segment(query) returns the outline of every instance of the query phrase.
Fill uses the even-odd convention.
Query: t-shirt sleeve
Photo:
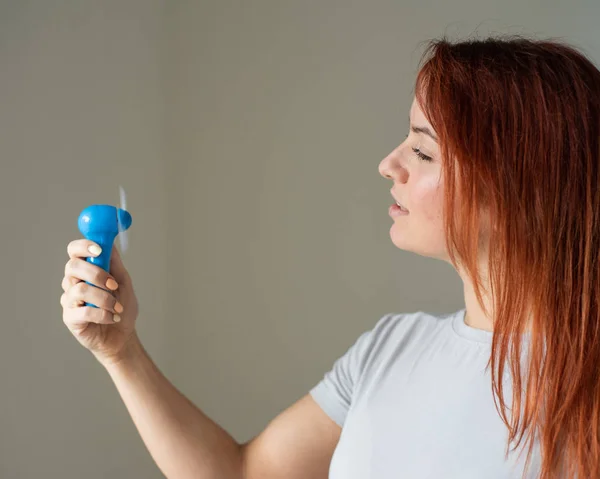
[[[310,390],[310,394],[329,417],[342,427],[353,400],[357,385],[368,361],[373,349],[380,338],[385,327],[392,315],[386,315],[378,321],[374,328],[363,333],[345,353],[334,362],[332,369],[327,372],[319,383]]]

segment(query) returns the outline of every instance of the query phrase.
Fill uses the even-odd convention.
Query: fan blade
[[[129,241],[128,240],[128,232],[121,229],[121,225],[119,223],[119,242],[121,250],[123,253],[127,250]],[[119,186],[120,201],[119,208],[127,211],[127,203],[125,189],[121,186]]]

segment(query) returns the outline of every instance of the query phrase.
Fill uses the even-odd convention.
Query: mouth
[[[397,200],[393,193],[392,192],[392,196],[394,200],[396,205],[404,212],[408,212],[407,208],[400,202]]]
[[[396,205],[401,209],[401,211],[408,213],[408,211],[403,205],[396,201]]]

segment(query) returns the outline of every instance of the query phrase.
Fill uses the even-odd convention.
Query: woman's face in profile
[[[391,195],[408,210],[408,214],[399,215],[392,213],[393,224],[390,230],[391,241],[399,248],[429,257],[451,262],[447,251],[443,224],[444,208],[443,162],[437,134],[425,116],[418,102],[414,98],[410,111],[409,132],[404,141],[380,162],[379,169],[381,175],[392,180]],[[480,257],[484,260],[487,256],[487,245],[490,233],[490,214],[486,211],[481,213],[481,230]]]
[[[410,119],[409,132],[405,140],[380,162],[379,169],[381,175],[394,181],[390,193],[408,210],[408,214],[392,216],[393,222],[390,232],[391,240],[398,248],[426,256],[449,261],[443,231],[443,186],[442,165],[439,146],[436,140],[438,136],[426,118],[417,101],[414,98],[409,115]]]

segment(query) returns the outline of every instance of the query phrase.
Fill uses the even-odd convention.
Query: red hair
[[[463,269],[474,283],[477,297],[485,311],[482,292],[488,282],[493,311],[487,311],[495,324],[490,361],[494,403],[509,431],[507,449],[512,442],[515,450],[523,441],[528,444],[527,465],[535,442],[539,441],[542,460],[540,478],[600,478],[600,71],[578,49],[563,42],[513,36],[452,43],[445,39],[431,41],[425,51],[417,79],[416,98],[439,137],[445,188],[445,232],[449,255],[455,267]],[[485,276],[478,268],[483,212],[488,213],[490,222],[486,245],[490,258]],[[505,377],[505,362],[512,377],[512,412],[509,416],[500,378]]]

